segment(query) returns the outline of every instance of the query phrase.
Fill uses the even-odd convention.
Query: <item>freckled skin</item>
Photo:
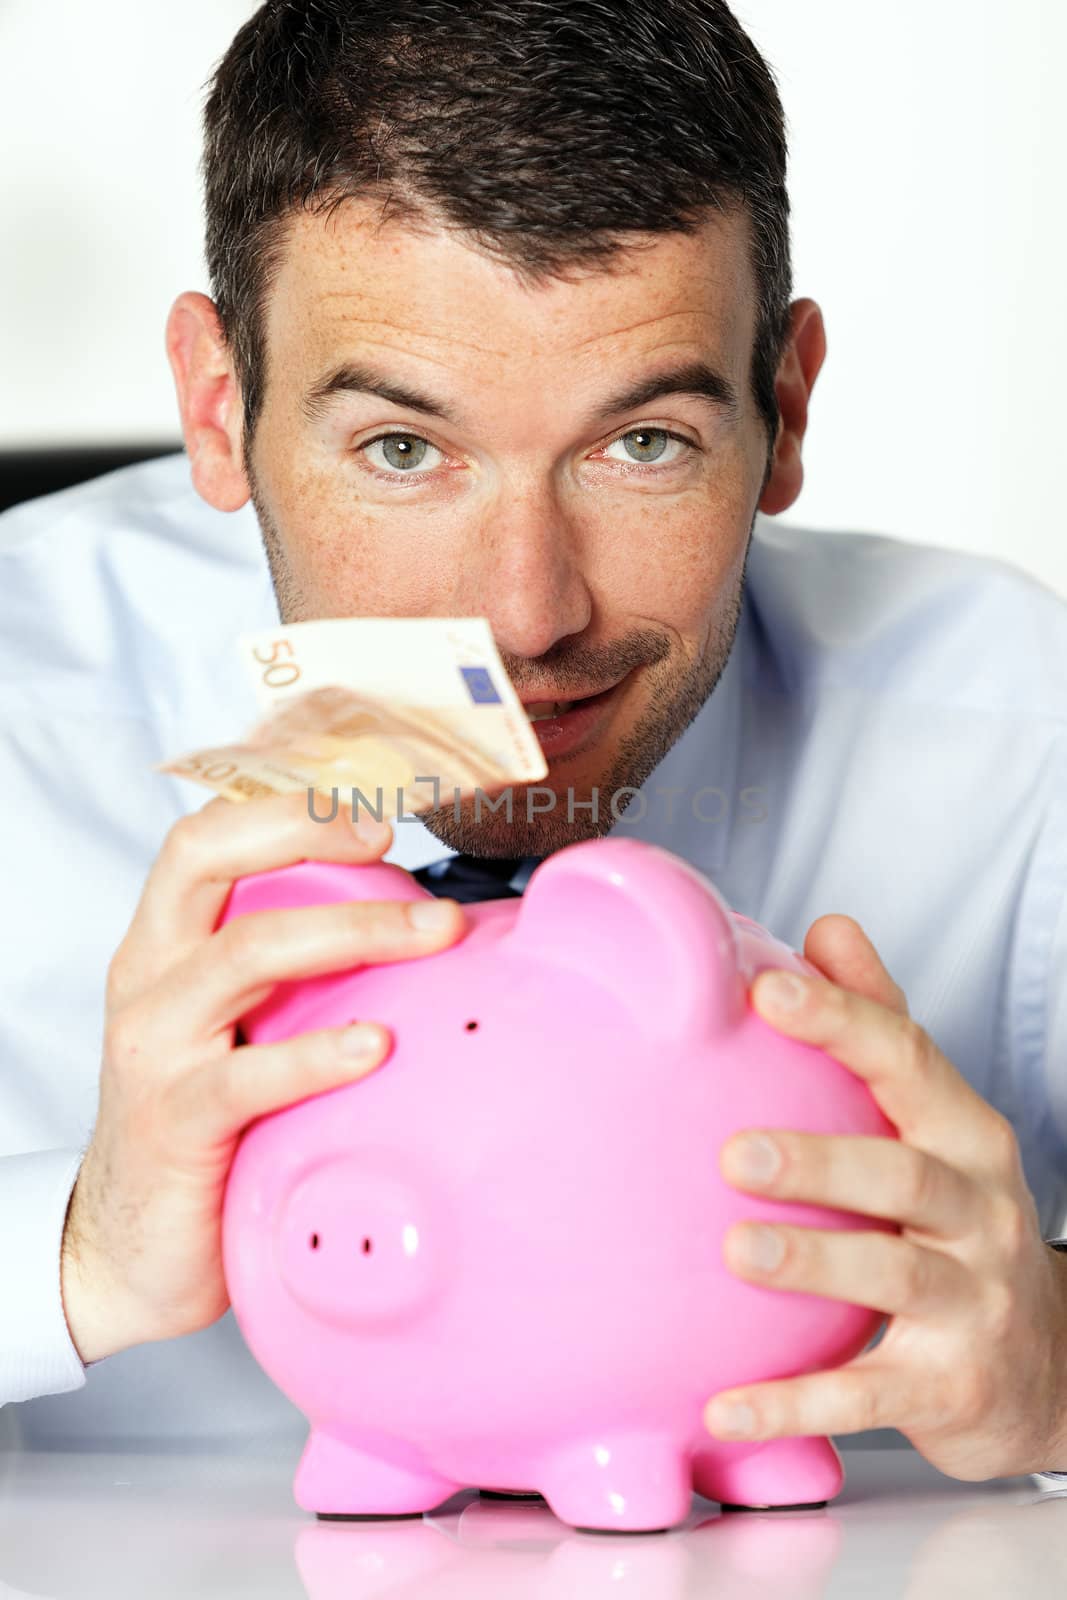
[[[793,303],[792,334],[776,383],[782,418],[773,452],[748,387],[756,308],[745,216],[712,214],[697,232],[637,240],[604,264],[534,288],[445,228],[378,224],[376,209],[350,201],[326,220],[301,213],[291,218],[280,272],[269,294],[266,324],[268,367],[264,403],[254,436],[243,452],[240,397],[212,301],[192,292],[179,297],[168,319],[167,340],[196,489],[214,507],[230,511],[253,499],[284,620],[345,616],[485,615],[518,693],[558,699],[604,687],[630,672],[610,720],[594,744],[552,761],[543,785],[559,795],[557,809],[527,820],[523,788],[514,789],[513,821],[445,806],[423,819],[444,844],[483,855],[543,854],[611,827],[608,798],[614,789],[640,786],[688,725],[718,680],[733,645],[749,538],[757,508],[772,515],[792,505],[802,485],[801,449],[810,394],[826,351],[821,312],[810,299]],[[599,417],[604,397],[639,379],[690,360],[706,360],[729,376],[742,401],[737,418],[689,394],[666,396],[635,412]],[[342,360],[359,361],[398,384],[437,397],[456,415],[451,423],[367,394],[342,393],[314,420],[301,405],[309,386]],[[418,464],[402,473],[372,440],[388,429],[428,444]],[[639,429],[676,434],[653,461],[630,454]],[[597,823],[582,809],[567,823],[566,791],[586,800],[597,785],[603,810]]]

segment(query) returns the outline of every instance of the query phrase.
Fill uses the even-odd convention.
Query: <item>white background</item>
[[[994,555],[1026,568],[1067,595],[1067,547],[1060,510],[1062,375],[1067,369],[1067,331],[1061,305],[1067,106],[1059,78],[1067,49],[1066,0],[901,0],[736,0],[735,9],[777,75],[790,125],[796,293],[818,299],[828,325],[829,353],[811,403],[804,493],[783,520],[807,526],[872,531]],[[161,333],[169,304],[185,288],[206,289],[197,166],[202,87],[237,27],[256,8],[246,0],[0,0],[0,449],[51,442],[176,440],[177,414]]]

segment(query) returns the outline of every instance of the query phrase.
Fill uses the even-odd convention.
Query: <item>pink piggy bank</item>
[[[821,1051],[779,1035],[748,1005],[746,987],[761,967],[814,968],[751,920],[732,912],[701,873],[665,850],[631,839],[607,837],[564,847],[537,866],[523,897],[466,905],[467,932],[440,954],[283,983],[241,1021],[245,1039],[258,1044],[361,1018],[386,1023],[394,1037],[390,1057],[373,1074],[259,1119],[245,1130],[231,1167],[223,1214],[223,1260],[234,1315],[255,1359],[312,1424],[293,1487],[297,1504],[322,1516],[395,1516],[432,1510],[462,1488],[543,1494],[555,1515],[578,1529],[666,1530],[689,1516],[692,1490],[728,1505],[770,1507],[828,1502],[843,1485],[841,1461],[827,1437],[718,1442],[701,1422],[706,1401],[724,1387],[839,1365],[861,1351],[883,1320],[878,1312],[821,1297],[748,1284],[724,1266],[721,1240],[734,1221],[761,1218],[826,1228],[893,1228],[870,1218],[741,1193],[720,1177],[718,1151],[731,1132],[750,1125],[894,1136],[864,1083]],[[238,880],[220,920],[269,908],[341,901],[430,898],[409,872],[385,863],[353,866],[307,861]]]

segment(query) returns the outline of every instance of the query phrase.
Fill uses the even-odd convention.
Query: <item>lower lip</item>
[[[611,688],[580,702],[571,710],[560,715],[536,720],[531,723],[546,757],[560,756],[569,753],[582,742],[597,732],[613,704],[625,678]]]

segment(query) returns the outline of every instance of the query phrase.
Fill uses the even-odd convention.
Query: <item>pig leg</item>
[[[643,1532],[664,1531],[684,1521],[691,1509],[692,1495],[689,1463],[677,1439],[656,1433],[616,1433],[606,1428],[589,1439],[569,1442],[545,1458],[537,1477],[550,1509],[560,1520],[582,1530]]]
[[[370,1454],[324,1430],[313,1428],[301,1457],[294,1483],[294,1496],[298,1505],[321,1516],[377,1517],[421,1515],[424,1511],[433,1510],[463,1487],[426,1470],[409,1470]]]
[[[832,1442],[822,1435],[777,1438],[751,1444],[720,1441],[700,1447],[693,1457],[693,1487],[704,1497],[718,1501],[726,1509],[780,1509],[823,1505],[837,1495],[845,1479],[840,1458]]]

